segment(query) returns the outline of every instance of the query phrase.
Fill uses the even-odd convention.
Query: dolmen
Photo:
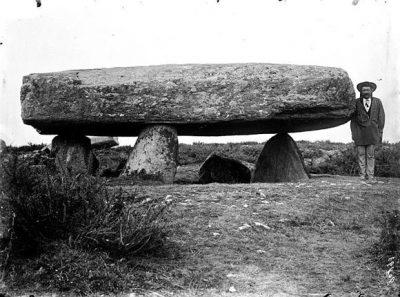
[[[272,133],[276,135],[268,142],[256,165],[253,182],[297,181],[309,177],[301,169],[304,165],[295,143],[288,133],[330,128],[346,123],[354,112],[353,100],[355,96],[353,85],[347,73],[343,69],[329,67],[296,65],[260,64],[196,64],[192,65],[170,65],[66,71],[49,73],[31,74],[24,77],[21,92],[22,118],[24,123],[33,126],[40,134],[55,134],[60,159],[68,168],[79,167],[90,171],[90,141],[86,136],[139,136],[123,172],[124,175],[140,175],[160,180],[166,183],[172,183],[176,172],[178,153],[178,135],[205,136],[242,135]]]

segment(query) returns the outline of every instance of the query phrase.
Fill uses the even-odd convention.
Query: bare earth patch
[[[204,296],[269,296],[273,297],[300,296],[361,296],[394,296],[399,287],[398,281],[389,285],[385,268],[377,263],[374,253],[374,245],[378,242],[381,230],[382,212],[399,208],[400,180],[393,178],[380,178],[378,183],[373,185],[363,183],[353,176],[315,176],[307,182],[296,183],[212,184],[205,185],[191,184],[157,185],[130,185],[128,180],[114,180],[109,183],[112,190],[122,186],[123,191],[150,198],[171,196],[172,201],[171,226],[173,231],[169,239],[169,253],[158,257],[122,259],[131,269],[132,290],[119,295],[132,297],[143,296],[177,296],[181,297]],[[192,167],[192,174],[191,180],[195,179],[196,168]],[[91,296],[106,296],[99,293]],[[49,294],[41,296],[59,296]]]
[[[382,212],[399,208],[400,179],[381,178],[377,184],[372,185],[361,182],[358,178],[339,176],[315,176],[310,181],[301,183],[287,183],[267,184],[263,183],[247,184],[170,185],[166,186],[123,186],[124,191],[136,191],[138,195],[153,197],[172,195],[174,209],[171,218],[174,232],[170,239],[176,247],[177,256],[174,260],[163,259],[157,262],[151,282],[161,284],[159,290],[149,291],[145,296],[322,296],[358,296],[360,292],[368,296],[389,296],[399,288],[396,284],[389,284],[384,269],[377,264],[373,255],[374,245],[379,240]]]

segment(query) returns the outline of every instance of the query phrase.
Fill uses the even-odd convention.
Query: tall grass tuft
[[[3,159],[0,180],[1,199],[0,206],[10,211],[14,218],[12,229],[12,247],[10,260],[7,264],[6,270],[10,284],[19,284],[18,276],[25,277],[25,283],[29,283],[28,279],[35,281],[43,286],[49,286],[58,290],[78,289],[71,284],[89,273],[93,276],[94,267],[108,257],[119,257],[127,258],[145,254],[163,253],[169,229],[168,214],[170,201],[163,198],[140,197],[136,195],[108,189],[100,178],[78,173],[73,175],[66,171],[61,173],[48,171],[46,167],[31,166],[30,162],[15,155],[10,155]],[[78,292],[88,292],[99,287],[100,280],[109,274],[117,276],[117,272],[104,266],[104,272],[96,272],[99,282],[87,282],[80,285]],[[12,273],[16,271],[30,271],[34,268],[25,265],[36,265],[38,260],[43,262],[40,267],[49,266],[38,273]],[[121,285],[116,280],[110,288],[117,288]],[[59,267],[52,261],[60,261],[61,258],[64,264]],[[59,255],[55,256],[52,251],[56,244]],[[61,285],[67,279],[72,283]],[[58,271],[63,271],[61,275],[55,271],[57,266]],[[112,278],[106,281],[113,283]]]
[[[400,210],[395,209],[384,213],[381,220],[381,225],[382,227],[379,242],[375,245],[374,249],[374,253],[377,259],[380,264],[388,269],[388,262],[391,262],[393,267],[393,272],[398,279],[400,276]]]

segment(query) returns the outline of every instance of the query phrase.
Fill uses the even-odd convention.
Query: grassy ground
[[[387,267],[378,263],[374,253],[381,231],[382,212],[399,209],[400,179],[381,178],[379,184],[371,185],[360,182],[356,177],[322,176],[301,183],[253,184],[219,184],[199,185],[135,186],[123,185],[123,190],[148,197],[161,197],[171,195],[173,200],[171,219],[173,233],[169,237],[169,246],[167,254],[147,258],[121,259],[119,263],[107,263],[123,267],[126,279],[131,282],[123,296],[318,296],[359,296],[358,290],[366,296],[393,296],[398,287],[396,283],[388,284]],[[15,295],[26,293],[16,290]],[[118,183],[114,179],[113,188]]]
[[[178,256],[173,259],[140,260],[152,276],[148,278],[149,285],[163,296],[216,296],[224,295],[251,296],[323,296],[329,292],[334,296],[356,296],[358,290],[368,296],[390,296],[397,288],[392,284],[388,284],[385,267],[378,265],[374,256],[374,245],[378,242],[383,212],[399,208],[400,186],[399,179],[380,179],[380,183],[373,185],[362,183],[355,177],[315,177],[305,183],[247,184],[225,185],[219,184],[201,185],[145,186],[134,189],[144,195],[172,195],[175,205],[172,216],[174,223],[174,232],[170,239],[176,246]],[[125,190],[132,191],[131,187],[125,186]]]

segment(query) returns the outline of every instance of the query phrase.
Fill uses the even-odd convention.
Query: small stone
[[[236,292],[237,292],[237,291],[234,286],[232,286],[229,288],[229,292],[233,293]]]
[[[211,234],[214,236],[215,237],[220,235],[220,233],[215,232]]]
[[[244,225],[239,227],[239,229],[240,231],[245,230],[250,228],[252,227],[248,224],[244,224]]]
[[[254,222],[255,226],[258,226],[263,228],[267,230],[268,230],[272,229],[268,226],[264,224],[258,222]]]
[[[328,219],[326,221],[328,225],[334,227],[335,225],[332,220]]]
[[[266,198],[266,197],[265,193],[261,190],[258,190],[259,195],[264,198]]]

